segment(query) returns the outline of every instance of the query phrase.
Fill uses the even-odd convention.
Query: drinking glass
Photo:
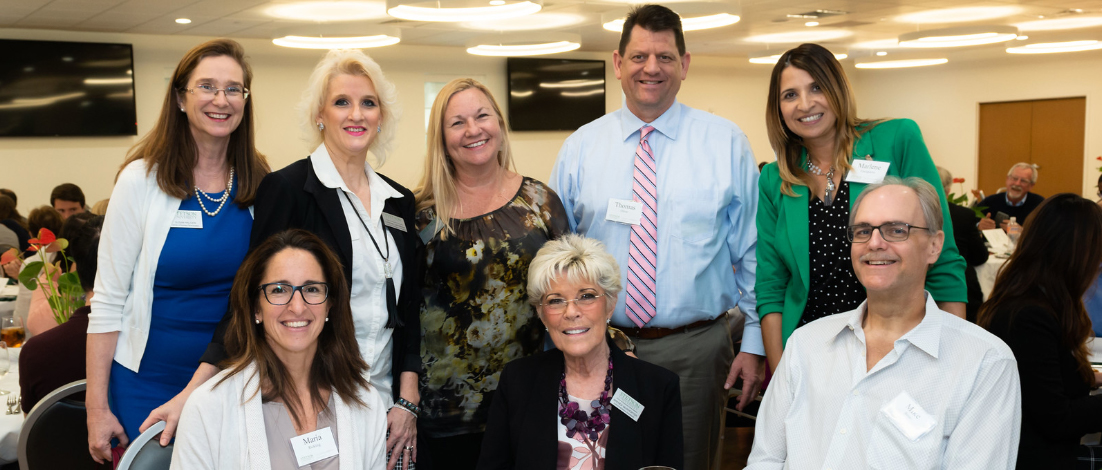
[[[5,341],[0,341],[0,377],[6,376],[10,369],[11,364],[8,347]],[[0,389],[0,396],[10,394],[10,390]]]
[[[24,341],[25,335],[25,329],[21,318],[17,317],[5,317],[0,320],[0,341],[4,342],[10,347],[21,347]]]

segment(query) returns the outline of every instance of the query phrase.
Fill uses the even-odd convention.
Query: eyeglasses
[[[930,230],[929,228],[923,227],[913,226],[909,224],[900,222],[889,222],[877,226],[873,226],[868,224],[860,224],[849,227],[847,231],[847,238],[852,243],[867,243],[871,238],[874,230],[879,230],[882,238],[886,241],[893,242],[897,242],[906,241],[909,237],[911,229],[917,229]]]
[[[569,303],[573,302],[580,308],[585,308],[593,305],[602,297],[606,296],[603,294],[597,294],[590,292],[581,293],[578,298],[570,300],[564,298],[558,297],[547,299],[544,303],[540,304],[546,313],[558,315],[565,312]]]
[[[214,99],[217,95],[219,91],[223,92],[227,99],[238,99],[247,100],[250,92],[247,88],[236,86],[229,86],[225,88],[218,88],[211,85],[202,84],[191,88],[184,88],[183,90],[194,95],[198,90],[198,95],[207,99]]]
[[[312,305],[322,304],[326,301],[329,287],[327,283],[310,283],[299,286],[295,286],[284,283],[270,283],[259,286],[259,287],[268,303],[272,305],[285,305],[291,302],[293,296],[296,291],[300,292],[301,296],[306,303]]]

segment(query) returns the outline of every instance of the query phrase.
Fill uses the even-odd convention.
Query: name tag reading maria
[[[642,203],[637,201],[620,199],[609,199],[608,207],[606,213],[606,220],[631,225],[637,225],[641,223],[642,213]]]
[[[855,160],[851,163],[852,167],[852,171],[848,173],[845,179],[848,182],[852,182],[868,184],[874,184],[882,182],[887,174],[890,162],[885,162],[865,160]]]
[[[291,444],[299,467],[305,466],[318,461],[338,455],[338,449],[330,427],[326,427],[313,432],[300,435],[290,439]]]
[[[200,211],[182,210],[178,210],[171,224],[171,228],[187,228],[202,229],[203,227],[202,213]]]
[[[916,441],[936,426],[936,420],[905,392],[901,393],[881,408],[880,412],[888,418],[904,436],[912,441]]]
[[[389,213],[383,212],[382,215],[382,220],[383,224],[387,226],[401,231],[406,233],[406,226],[402,218]]]
[[[645,407],[621,389],[618,389],[615,393],[611,401],[611,405],[625,414],[630,418],[637,422]]]

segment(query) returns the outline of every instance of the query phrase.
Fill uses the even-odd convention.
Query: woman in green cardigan
[[[868,183],[878,182],[886,175],[903,177],[918,176],[940,188],[940,178],[915,122],[905,119],[877,121],[858,119],[853,95],[847,77],[832,53],[817,44],[804,44],[781,55],[772,73],[767,104],[766,123],[771,144],[778,161],[765,166],[759,181],[759,194],[756,294],[765,348],[771,369],[776,370],[785,341],[795,328],[821,317],[855,309],[865,298],[864,289],[855,277],[846,232],[849,222],[849,207]],[[953,242],[952,226],[947,224],[944,250],[927,274],[926,287],[941,309],[964,317],[967,293],[963,275],[965,264]],[[942,214],[950,221],[945,198],[941,193]]]

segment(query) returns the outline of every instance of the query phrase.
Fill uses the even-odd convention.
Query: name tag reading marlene
[[[936,421],[911,397],[906,392],[902,392],[882,408],[880,412],[886,416],[896,427],[903,434],[912,441],[916,441],[935,427]]]
[[[632,419],[637,422],[645,407],[621,389],[618,389],[615,393],[611,401],[611,405],[617,409],[621,410],[625,414]]]
[[[406,226],[402,218],[389,213],[383,212],[382,215],[382,220],[383,224],[390,227],[401,231],[406,233]]]
[[[187,228],[202,229],[203,227],[202,213],[200,211],[178,210],[171,224],[171,228]]]
[[[851,182],[870,184],[874,184],[882,182],[887,172],[891,162],[885,162],[862,160],[854,160],[851,164],[853,169],[846,177],[846,181]]]
[[[338,455],[337,446],[330,427],[326,427],[313,432],[300,435],[290,439],[291,444],[299,467],[305,466],[318,461]]]
[[[606,220],[631,225],[637,225],[641,223],[642,213],[642,203],[637,201],[620,199],[610,199],[606,213]]]

